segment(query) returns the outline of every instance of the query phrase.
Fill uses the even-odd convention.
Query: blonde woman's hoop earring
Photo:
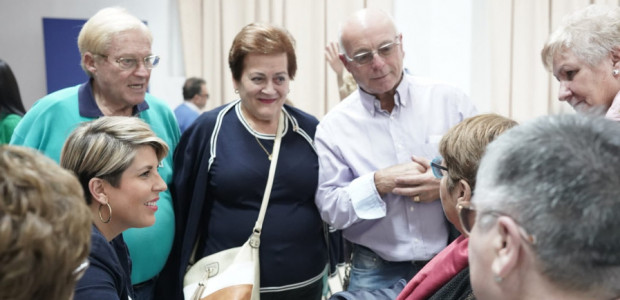
[[[614,69],[612,72],[613,75],[616,76],[620,75],[620,70],[618,69]]]
[[[235,94],[239,94],[239,90],[237,89],[235,89],[234,92]]]
[[[103,207],[103,203],[102,205],[101,203],[98,209],[98,214],[101,221],[101,222],[105,223],[109,223],[111,220],[112,210],[110,205],[107,201],[105,205],[107,206],[109,213],[109,215],[107,219],[105,221],[102,216],[101,209]]]

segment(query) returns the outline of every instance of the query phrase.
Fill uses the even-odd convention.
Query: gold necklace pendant
[[[267,150],[256,136],[254,136],[256,141],[257,141],[259,145],[262,149],[267,155],[269,160],[271,161],[272,159],[272,154]]]

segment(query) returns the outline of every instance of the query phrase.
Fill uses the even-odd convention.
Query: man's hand
[[[425,158],[412,156],[412,162],[413,162],[424,168],[424,171],[417,174],[410,173],[408,174],[403,174],[395,178],[395,187],[391,192],[395,194],[409,197],[416,202],[431,202],[439,198],[439,188],[440,180],[433,175],[430,165],[430,161]]]
[[[425,167],[417,162],[412,160],[413,161],[395,165],[376,171],[374,177],[376,187],[379,194],[383,196],[388,193],[392,193],[396,185],[396,179],[402,177],[409,177],[418,175],[422,174],[426,171]]]

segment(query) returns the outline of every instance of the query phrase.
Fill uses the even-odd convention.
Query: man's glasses
[[[115,60],[115,61],[121,69],[127,70],[136,68],[138,64],[138,59],[134,58],[124,58],[122,57]],[[159,63],[160,57],[156,55],[150,55],[142,59],[144,63],[145,68],[152,69],[156,67]],[[108,55],[96,54],[106,59],[108,58]]]
[[[469,236],[474,225],[476,220],[477,211],[471,202],[467,202],[457,204],[458,215],[461,226],[462,229],[467,236]],[[534,236],[529,234],[523,227],[519,225],[520,232],[525,241],[533,245],[534,245],[536,240]],[[490,214],[496,217],[502,216],[506,216],[514,220],[518,224],[516,220],[510,216],[502,212],[491,210],[481,212],[481,216],[486,214]]]
[[[372,61],[375,54],[377,54],[383,57],[387,57],[391,55],[400,43],[399,37],[397,35],[394,41],[384,44],[380,46],[375,50],[368,51],[368,50],[356,53],[351,59],[346,53],[343,53],[345,58],[350,62],[355,61],[357,64],[362,65],[366,64]]]
[[[441,165],[444,159],[440,156],[436,156],[430,163],[433,174],[437,179],[440,179],[444,177],[443,171],[448,171],[448,168],[445,167]]]

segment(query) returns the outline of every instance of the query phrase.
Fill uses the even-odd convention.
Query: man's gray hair
[[[477,177],[477,185],[473,200],[479,211],[496,210],[503,212],[515,219],[528,233],[535,236],[536,242],[532,249],[536,253],[539,271],[560,288],[588,293],[607,299],[620,296],[620,124],[598,117],[583,115],[561,115],[542,117],[509,130],[489,145],[480,165]],[[478,224],[483,231],[484,224]]]

